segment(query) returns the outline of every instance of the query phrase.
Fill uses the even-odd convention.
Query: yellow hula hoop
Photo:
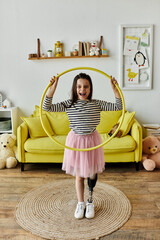
[[[122,124],[124,119],[125,109],[125,103],[123,95],[121,90],[117,84],[115,85],[119,92],[122,100],[123,109],[122,112],[122,118],[117,129],[111,137],[102,143],[96,146],[89,148],[81,149],[77,148],[73,148],[65,145],[57,141],[49,132],[45,127],[42,117],[42,109],[44,98],[48,89],[51,85],[51,83],[49,83],[44,92],[41,99],[40,108],[40,120],[43,128],[46,133],[50,138],[52,140],[56,143],[64,148],[75,151],[89,151],[97,149],[103,146],[109,142],[118,132]],[[75,67],[77,68],[72,68],[67,70],[63,72],[56,76],[59,77],[67,73],[72,71],[84,69],[88,70],[95,71],[105,76],[110,79],[111,79],[111,76],[110,76],[104,72],[95,68],[87,67]]]

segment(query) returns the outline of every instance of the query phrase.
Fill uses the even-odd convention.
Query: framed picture
[[[143,90],[152,89],[152,65],[153,43],[153,25],[141,25],[120,25],[120,87],[124,90]]]

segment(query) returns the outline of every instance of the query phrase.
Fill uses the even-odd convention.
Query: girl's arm
[[[49,88],[47,93],[44,99],[43,104],[43,110],[50,112],[64,112],[65,110],[65,106],[64,108],[63,102],[55,104],[52,104],[52,99],[57,87],[58,81],[59,78],[55,76],[53,76],[50,81],[51,85]]]
[[[53,104],[52,103],[52,97],[45,96],[43,103],[43,108],[42,106],[43,110],[44,110],[48,112],[65,112],[67,108],[67,105],[68,107],[71,103],[70,100],[67,100],[59,103]]]
[[[101,111],[116,111],[121,110],[123,109],[122,100],[119,92],[115,85],[116,84],[118,84],[116,79],[111,77],[111,86],[113,90],[115,97],[115,103],[108,102],[100,100],[96,100],[96,102],[100,107]]]
[[[115,95],[116,98],[121,98],[120,94],[118,90],[115,85],[116,84],[118,84],[116,79],[115,78],[111,78],[111,86]]]
[[[55,76],[53,76],[50,81],[51,85],[49,88],[46,96],[51,98],[51,96],[52,98],[54,94],[57,87],[58,82],[59,78]]]

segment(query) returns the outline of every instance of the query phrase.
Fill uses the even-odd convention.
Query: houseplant
[[[48,57],[52,57],[52,50],[48,50],[47,53]]]

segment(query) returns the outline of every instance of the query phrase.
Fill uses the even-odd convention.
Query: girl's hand
[[[57,87],[58,82],[59,78],[55,76],[53,76],[50,81],[51,85],[49,88],[47,95],[47,97],[53,97],[54,94]]]
[[[120,94],[118,90],[115,85],[117,84],[118,86],[118,83],[116,79],[113,77],[113,79],[111,75],[111,86],[115,95],[115,97],[120,98],[121,98]]]

